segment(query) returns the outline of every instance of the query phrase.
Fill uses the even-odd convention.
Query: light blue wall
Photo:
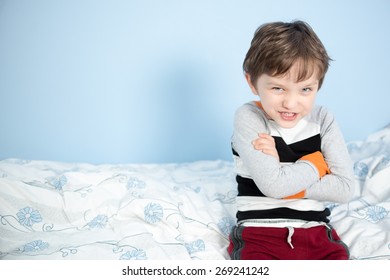
[[[170,0],[108,1],[0,0],[0,159],[10,157],[100,163],[149,162],[179,162],[206,159],[231,159],[230,140],[234,110],[241,104],[254,98],[244,81],[241,65],[254,31],[261,24],[268,21],[301,19],[309,22],[320,37],[334,60],[317,101],[330,108],[335,114],[347,140],[360,140],[390,122],[389,50],[390,42],[390,0],[353,1],[225,0],[204,0],[176,1]]]

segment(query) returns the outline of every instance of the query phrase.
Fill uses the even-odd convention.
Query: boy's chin
[[[293,128],[297,125],[300,120],[301,119],[295,119],[297,120],[291,121],[279,120],[275,122],[277,123],[279,127],[287,129]]]

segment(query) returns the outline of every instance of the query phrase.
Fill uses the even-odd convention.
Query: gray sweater
[[[268,120],[262,109],[253,101],[240,107],[235,114],[234,125],[234,132],[232,138],[232,147],[235,154],[236,171],[239,177],[252,180],[260,191],[265,199],[274,198],[276,202],[286,203],[280,199],[295,194],[305,190],[306,205],[311,205],[309,201],[329,201],[339,203],[347,202],[353,194],[353,180],[352,163],[341,132],[332,114],[322,107],[316,106],[311,113],[299,122],[294,128],[288,129],[281,128],[273,120]],[[266,133],[280,140],[287,148],[292,150],[300,146],[301,151],[307,141],[311,143],[318,135],[320,150],[331,172],[321,178],[316,167],[311,161],[299,159],[293,162],[280,162],[274,157],[255,150],[251,142],[258,137],[258,133]],[[244,200],[247,195],[243,192],[242,199],[238,204],[245,208],[243,202],[256,202],[251,198]],[[277,146],[280,159],[285,151],[280,151]],[[300,205],[302,198],[295,203]],[[257,207],[262,208],[261,203]]]

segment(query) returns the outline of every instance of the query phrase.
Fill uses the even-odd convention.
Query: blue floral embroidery
[[[163,209],[161,205],[159,204],[153,203],[149,203],[144,209],[145,221],[152,224],[159,222],[162,219],[163,215]]]
[[[363,210],[363,212],[364,218],[369,221],[373,223],[376,223],[383,219],[387,216],[389,212],[384,208],[380,206],[370,206]]]
[[[232,228],[235,224],[235,222],[232,218],[228,217],[223,217],[218,223],[218,227],[225,236],[227,236],[229,235]]]
[[[24,245],[23,250],[25,252],[32,252],[41,251],[49,247],[49,243],[45,242],[44,242],[41,240],[37,240],[33,241]]]
[[[136,188],[140,189],[145,188],[146,185],[144,181],[137,179],[139,178],[132,177],[128,179],[127,186],[126,184],[127,189]]]
[[[135,249],[131,251],[128,251],[120,256],[120,260],[146,260],[147,258],[145,251],[144,251],[141,249]]]
[[[228,204],[234,203],[236,199],[238,192],[234,190],[235,191],[231,191],[225,194],[221,193],[215,193],[214,195],[215,199],[211,201],[220,201],[221,203]]]
[[[202,251],[205,251],[205,244],[203,240],[199,239],[190,243],[186,243],[184,244],[186,249],[187,249],[188,253],[191,254]]]
[[[18,218],[18,222],[22,225],[29,227],[32,227],[33,224],[38,223],[42,221],[42,218],[39,212],[30,207],[26,207],[24,208],[19,210],[19,211],[16,215]]]
[[[73,254],[77,254],[78,252],[78,250],[74,248],[63,248],[59,250],[62,254],[63,259],[64,258],[69,256],[69,253]]]
[[[48,179],[48,183],[56,189],[61,191],[63,188],[67,183],[67,181],[68,181],[66,176],[63,175],[59,177],[50,178]]]
[[[93,220],[88,223],[88,225],[91,229],[96,228],[98,229],[105,228],[106,225],[108,221],[108,217],[104,215],[97,215]]]
[[[366,177],[369,171],[368,165],[363,162],[356,162],[354,165],[354,172],[357,177],[362,178],[362,179]]]

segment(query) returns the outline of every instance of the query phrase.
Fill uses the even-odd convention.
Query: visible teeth
[[[285,112],[281,113],[286,116],[290,117],[294,115],[294,113]]]

